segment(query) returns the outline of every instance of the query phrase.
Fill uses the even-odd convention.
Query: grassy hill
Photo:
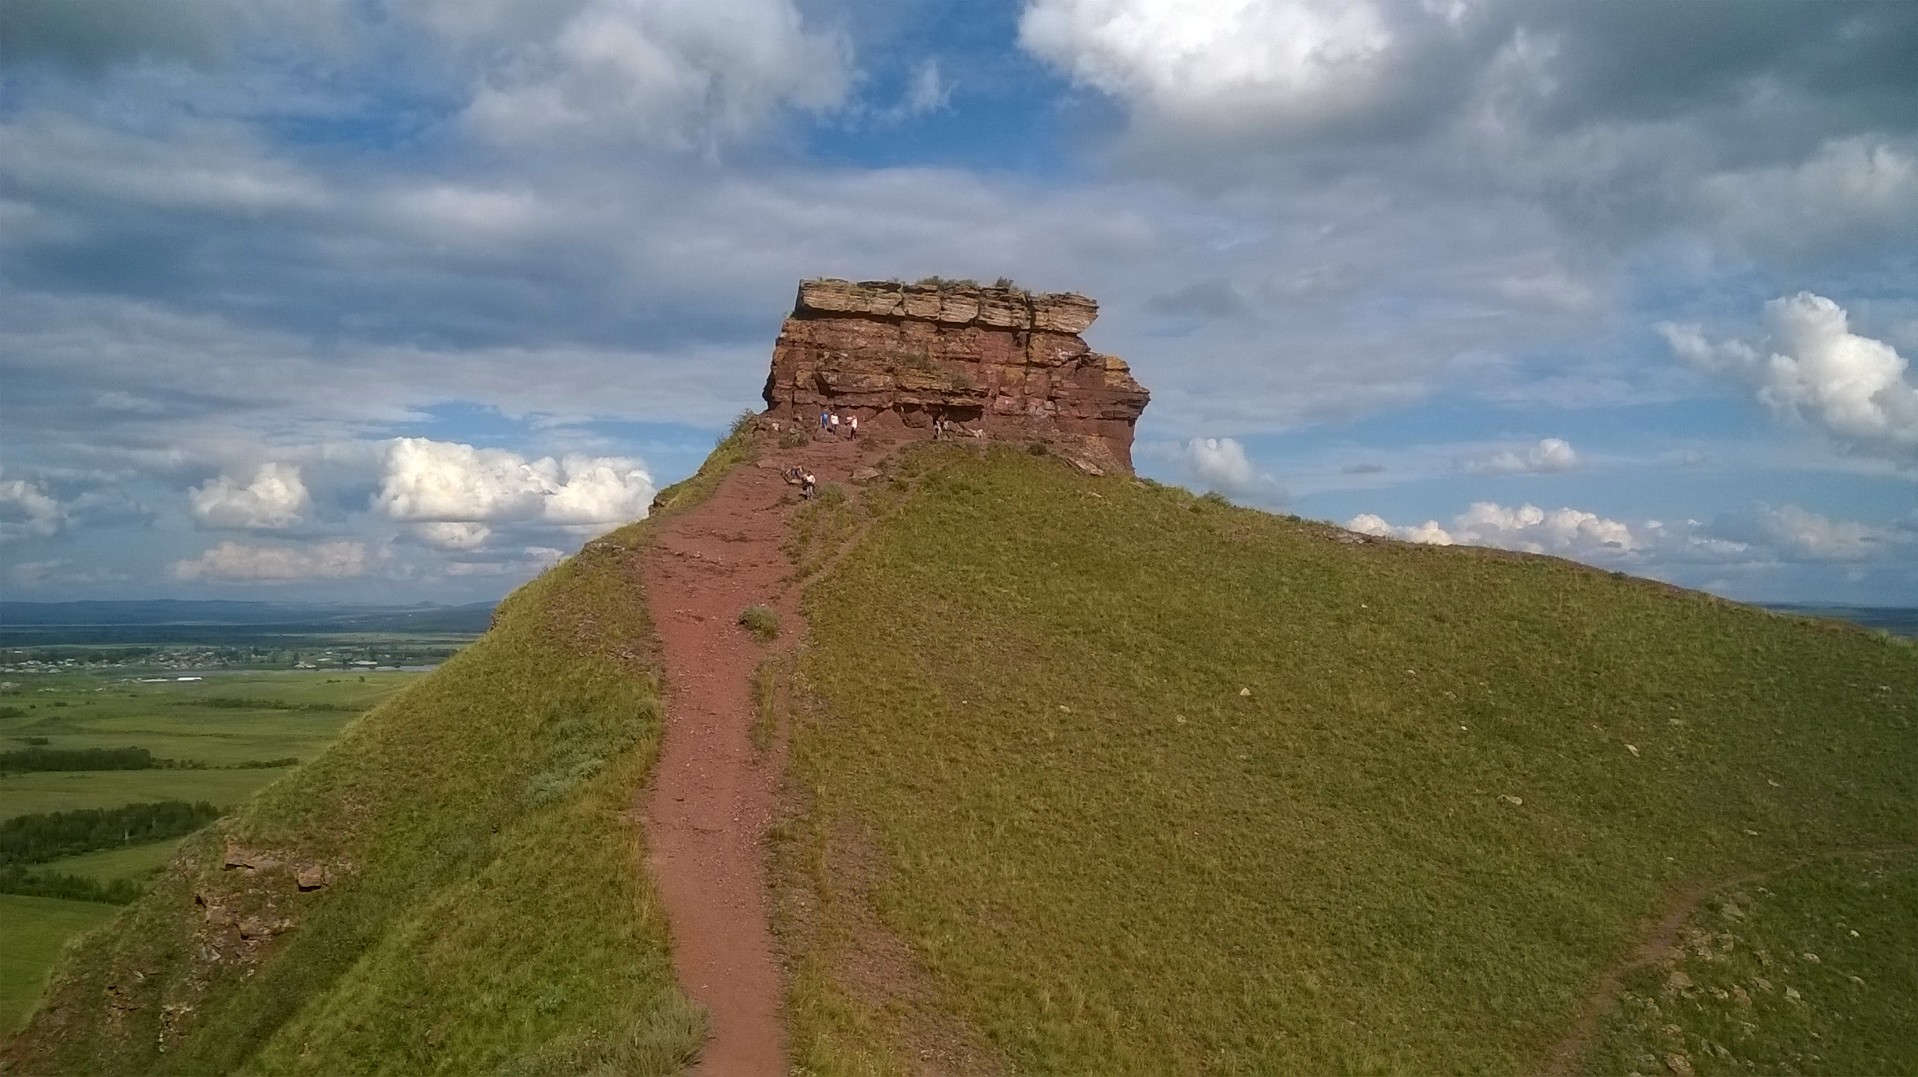
[[[1552,559],[1374,540],[1121,476],[1086,478],[1055,458],[928,445],[904,454],[861,493],[831,489],[802,511],[791,553],[810,572],[808,640],[765,688],[789,762],[788,812],[772,835],[795,1062],[806,1073],[1016,1072],[1143,1073],[1918,1070],[1910,955],[1918,931],[1918,647],[1879,633],[1757,610]],[[10,1059],[19,1072],[671,1072],[696,1051],[702,1021],[672,984],[666,935],[626,818],[658,737],[657,666],[636,570],[648,524],[612,534],[509,599],[488,636],[351,727],[336,747],[185,847],[154,892],[75,950]],[[683,511],[748,452],[736,435],[691,483],[660,495],[665,512]],[[227,869],[227,844],[272,854],[280,867]],[[299,892],[298,868],[325,870],[326,886]]]
[[[664,921],[642,872],[632,798],[651,767],[660,728],[659,672],[636,563],[650,530],[642,523],[604,537],[507,600],[488,635],[350,726],[335,747],[186,843],[147,896],[69,951],[42,1007],[6,1051],[15,1073],[674,1073],[697,1051],[705,1021],[674,985]],[[691,504],[745,448],[737,437],[724,444],[701,475],[667,493]]]
[[[812,699],[791,734],[797,815],[780,831],[790,893],[782,928],[796,952],[795,1050],[813,1073],[908,1072],[922,1056],[1015,1072],[1530,1072],[1542,1068],[1588,1007],[1606,969],[1628,959],[1676,894],[1742,883],[1848,851],[1918,844],[1918,647],[1851,627],[1787,617],[1547,558],[1376,541],[1122,477],[1088,480],[1055,461],[1002,450],[981,461],[958,451],[919,454],[865,504],[820,505],[806,534],[864,536],[808,598],[812,637],[795,676]],[[1872,1070],[1918,1072],[1909,954],[1918,903],[1874,906],[1876,943],[1829,953],[1823,982],[1771,974],[1774,1003],[1788,985],[1830,1018],[1822,1026],[1791,1002],[1792,1031],[1767,1018],[1683,1011],[1606,1026],[1579,1065],[1620,1072],[1682,1053],[1697,1072],[1729,1071],[1811,1031],[1868,1040],[1844,1058],[1879,1060]],[[1911,894],[1917,870],[1909,858],[1818,868]],[[1800,896],[1797,916],[1822,917],[1821,898]]]

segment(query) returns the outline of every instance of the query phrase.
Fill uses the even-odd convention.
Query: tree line
[[[164,840],[186,835],[219,817],[220,810],[206,801],[191,803],[175,800],[17,816],[0,823],[0,867],[43,862],[82,853]]]

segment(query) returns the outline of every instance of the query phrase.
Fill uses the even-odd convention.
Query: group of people
[[[843,427],[847,440],[854,440],[858,438],[859,420],[857,415],[846,415],[843,422],[839,413],[823,408],[820,414],[820,431],[838,438]]]
[[[830,408],[823,408],[819,414],[819,431],[836,439],[843,435],[846,440],[856,440],[859,436],[860,421],[858,416],[850,413],[843,415]],[[955,428],[952,422],[941,416],[934,415],[931,422],[933,440],[942,440],[953,435]]]

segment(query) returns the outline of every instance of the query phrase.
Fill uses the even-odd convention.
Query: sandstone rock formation
[[[1134,426],[1149,397],[1122,359],[1093,352],[1079,336],[1096,318],[1097,303],[1076,293],[1034,294],[1015,288],[944,284],[824,280],[802,282],[793,313],[781,328],[764,394],[770,418],[816,426],[822,409],[859,417],[862,434],[925,430],[941,417],[959,434],[1054,443],[1073,453],[1129,468]]]

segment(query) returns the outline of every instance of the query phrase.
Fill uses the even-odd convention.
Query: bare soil
[[[819,439],[795,449],[768,448],[758,463],[735,468],[706,502],[662,522],[645,559],[642,577],[665,668],[665,726],[655,780],[642,795],[650,867],[673,931],[675,967],[684,989],[709,1012],[709,1037],[695,1072],[720,1077],[785,1073],[789,1067],[781,1009],[783,986],[769,919],[766,861],[767,830],[773,819],[783,752],[757,752],[752,742],[752,671],[767,654],[795,646],[805,632],[791,562],[783,551],[798,493],[782,476],[795,463],[812,469],[821,483],[842,481],[884,446]],[[737,622],[741,611],[759,603],[774,609],[781,623],[778,638],[764,643]]]

